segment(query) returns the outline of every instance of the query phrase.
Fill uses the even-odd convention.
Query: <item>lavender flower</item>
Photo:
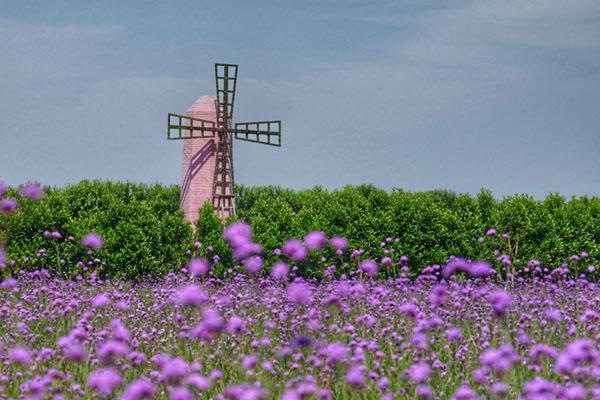
[[[272,266],[271,271],[271,276],[274,280],[278,281],[282,281],[287,280],[289,272],[289,268],[287,264],[283,262],[277,262]]]
[[[43,198],[44,194],[43,190],[41,186],[41,183],[37,182],[28,182],[20,186],[20,191],[23,196],[33,200],[39,200]]]
[[[14,213],[17,209],[18,208],[18,204],[16,200],[12,198],[8,198],[0,200],[0,214],[6,214],[6,215]]]
[[[156,391],[154,386],[151,381],[146,378],[142,376],[129,384],[125,389],[121,397],[121,400],[135,400],[152,399],[155,395]]]
[[[204,258],[193,258],[188,262],[187,269],[193,277],[197,277],[207,275],[210,271],[210,263]]]
[[[431,372],[431,368],[428,364],[423,362],[418,363],[414,364],[406,371],[411,380],[416,384],[421,384],[425,383],[429,380],[429,376]]]
[[[82,245],[89,248],[94,249],[101,249],[104,245],[104,241],[102,237],[98,234],[96,233],[89,233],[82,238]]]
[[[305,284],[301,282],[297,282],[289,285],[287,291],[287,297],[290,302],[295,303],[300,305],[304,305],[308,304],[312,301],[311,292],[310,288]]]
[[[489,297],[489,301],[492,306],[495,315],[501,317],[505,316],[509,307],[511,306],[512,302],[512,296],[507,292],[502,290],[498,290],[491,293]]]
[[[343,237],[339,236],[335,236],[330,239],[330,243],[333,248],[340,253],[344,252],[348,247],[348,241]]]
[[[262,270],[264,263],[262,257],[258,256],[250,256],[243,261],[244,266],[246,271],[251,274],[256,274]]]
[[[205,291],[201,289],[198,285],[192,284],[179,290],[176,297],[176,301],[178,305],[185,306],[189,306],[200,307],[208,302],[209,298]]]
[[[304,239],[304,243],[307,249],[314,250],[319,249],[323,247],[327,244],[327,237],[325,233],[321,231],[312,231],[306,235]]]
[[[189,367],[187,363],[180,358],[174,358],[169,360],[163,365],[162,370],[162,375],[163,381],[169,384],[173,385],[178,384],[188,375],[189,371]]]
[[[296,261],[300,261],[304,260],[307,256],[307,251],[303,244],[300,240],[295,239],[291,239],[286,241],[282,247],[282,252],[288,256],[291,260]]]
[[[369,259],[362,261],[359,266],[359,269],[366,275],[371,277],[375,277],[377,275],[378,269],[377,263],[372,260]]]
[[[364,366],[360,365],[352,365],[348,370],[346,374],[346,381],[352,386],[356,388],[363,388],[366,383],[364,372]]]
[[[119,374],[115,368],[111,367],[105,367],[97,370],[90,374],[88,381],[88,386],[93,389],[98,391],[105,397],[109,397],[113,392],[123,381],[123,377]]]
[[[29,363],[31,359],[31,355],[30,351],[26,348],[22,346],[16,346],[8,351],[8,357],[13,363],[20,364],[25,364]]]

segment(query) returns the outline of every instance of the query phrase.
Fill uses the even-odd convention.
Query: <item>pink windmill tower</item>
[[[183,209],[187,220],[195,224],[198,218],[198,209],[206,202],[211,202],[216,213],[223,219],[236,214],[232,147],[232,140],[235,139],[281,147],[281,121],[265,121],[247,122],[232,124],[232,119],[237,77],[237,64],[216,64],[215,66],[216,88],[216,96],[201,96],[188,108],[186,115],[168,114],[167,136],[169,140],[184,140],[181,183],[180,205]]]

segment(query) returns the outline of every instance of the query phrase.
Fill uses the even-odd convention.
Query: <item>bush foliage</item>
[[[449,254],[482,259],[487,249],[476,240],[490,227],[511,234],[510,252],[517,265],[523,266],[531,259],[538,259],[543,266],[556,267],[582,251],[589,253],[589,257],[578,268],[586,268],[588,264],[598,265],[600,260],[600,198],[585,196],[568,200],[554,193],[540,201],[526,195],[508,196],[498,202],[487,189],[474,196],[446,191],[410,192],[394,189],[390,193],[367,184],[329,191],[320,187],[298,191],[273,186],[259,187],[238,187],[237,219],[249,222],[254,230],[255,241],[263,245],[267,267],[278,258],[272,252],[290,238],[301,238],[311,230],[321,230],[330,235],[342,235],[348,239],[352,248],[363,248],[367,257],[383,257],[379,243],[387,237],[401,239],[394,243],[396,257],[402,254],[409,256],[411,268],[419,269],[430,264],[443,263]],[[232,265],[231,254],[221,235],[223,226],[208,204],[200,210],[200,227],[194,235],[179,208],[179,187],[172,186],[83,181],[78,184],[59,189],[46,189],[46,199],[40,202],[22,200],[19,211],[10,217],[0,217],[0,233],[4,238],[9,256],[25,266],[23,258],[30,257],[29,265],[34,265],[37,249],[44,248],[54,255],[46,257],[47,267],[61,271],[72,268],[76,262],[85,258],[85,252],[79,244],[80,237],[91,231],[101,233],[107,245],[94,256],[105,261],[104,272],[114,276],[125,275],[133,278],[161,274],[181,268],[192,254],[219,255],[220,263],[213,270],[218,276]],[[65,238],[70,235],[76,238],[75,242],[50,240],[41,234],[46,230],[59,230]],[[301,273],[307,275],[317,274],[307,263]],[[201,249],[193,250],[193,242],[197,239],[203,243]],[[325,251],[313,257],[331,256]],[[485,240],[488,245],[499,237]]]

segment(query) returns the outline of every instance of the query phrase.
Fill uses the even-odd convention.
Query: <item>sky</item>
[[[283,120],[282,148],[239,142],[234,143],[235,182],[246,185],[274,184],[297,189],[319,185],[333,190],[348,184],[370,183],[385,189],[398,188],[410,191],[444,189],[473,194],[486,187],[499,197],[524,192],[540,199],[553,192],[566,196],[600,196],[600,2],[594,0],[356,1],[352,0],[288,1],[55,1],[0,0],[0,178],[13,186],[33,179],[55,187],[90,179],[175,184],[179,183],[183,142],[166,140],[167,112],[183,113],[200,95],[214,95],[214,62],[239,64],[234,121]]]

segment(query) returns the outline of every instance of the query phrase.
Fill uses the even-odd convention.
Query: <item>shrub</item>
[[[11,257],[17,260],[19,268],[46,268],[72,276],[82,270],[74,270],[74,263],[89,258],[80,243],[81,238],[89,232],[98,232],[105,240],[105,247],[92,255],[102,260],[107,264],[100,269],[114,276],[125,275],[134,279],[144,274],[162,274],[180,267],[185,261],[185,251],[191,239],[191,228],[183,218],[183,213],[179,208],[179,188],[175,186],[146,185],[127,183],[93,182],[83,181],[78,184],[68,186],[63,189],[46,188],[46,198],[42,201],[21,200],[18,212],[8,218],[0,218],[0,228],[7,239],[7,251]],[[59,240],[44,236],[43,231],[59,231],[63,237]],[[39,248],[47,250],[47,257],[35,257]],[[76,238],[73,242],[66,240],[70,236]],[[27,256],[30,262],[22,262]],[[61,259],[66,261],[61,265]]]
[[[477,259],[483,258],[491,246],[500,246],[501,238],[487,238],[483,245],[476,240],[489,228],[510,233],[510,255],[516,267],[522,267],[531,259],[538,259],[545,267],[557,267],[582,250],[590,254],[587,259],[570,261],[574,270],[581,271],[600,261],[600,198],[585,196],[568,200],[554,193],[539,201],[525,195],[508,196],[498,202],[487,189],[474,196],[445,191],[409,192],[397,189],[387,192],[369,184],[328,191],[320,187],[298,191],[273,186],[257,187],[238,186],[237,216],[229,221],[242,220],[249,222],[254,229],[254,240],[262,245],[267,267],[280,258],[272,253],[291,237],[301,239],[311,230],[322,230],[330,236],[341,235],[349,240],[351,248],[364,248],[364,257],[382,258],[385,251],[378,244],[387,237],[400,240],[385,247],[394,251],[388,254],[397,262],[401,255],[408,255],[413,273],[427,265],[444,263],[449,254]],[[159,275],[181,268],[191,256],[202,255],[212,258],[217,254],[220,261],[212,270],[219,277],[233,264],[230,250],[222,237],[223,225],[207,203],[201,208],[199,228],[194,234],[179,208],[179,188],[175,186],[83,181],[60,189],[47,189],[44,201],[20,199],[20,209],[9,218],[0,216],[0,240],[6,241],[6,249],[10,257],[18,261],[18,268],[44,267],[69,275],[80,272],[73,267],[77,261],[98,258],[105,262],[95,267],[112,276],[125,275],[134,279],[145,275]],[[82,236],[92,231],[104,236],[106,246],[89,257],[79,243]],[[298,265],[300,274],[321,276],[322,271],[315,271],[315,263],[307,262]],[[62,232],[63,240],[53,240],[42,235],[45,230]],[[335,256],[330,250],[326,249],[311,255],[312,259]],[[47,249],[47,257],[35,258],[39,248]],[[201,249],[193,249],[194,238],[202,243]],[[73,243],[65,240],[69,234],[77,238]],[[25,257],[30,257],[29,263],[22,263]],[[16,195],[16,189],[11,189],[10,195]]]

